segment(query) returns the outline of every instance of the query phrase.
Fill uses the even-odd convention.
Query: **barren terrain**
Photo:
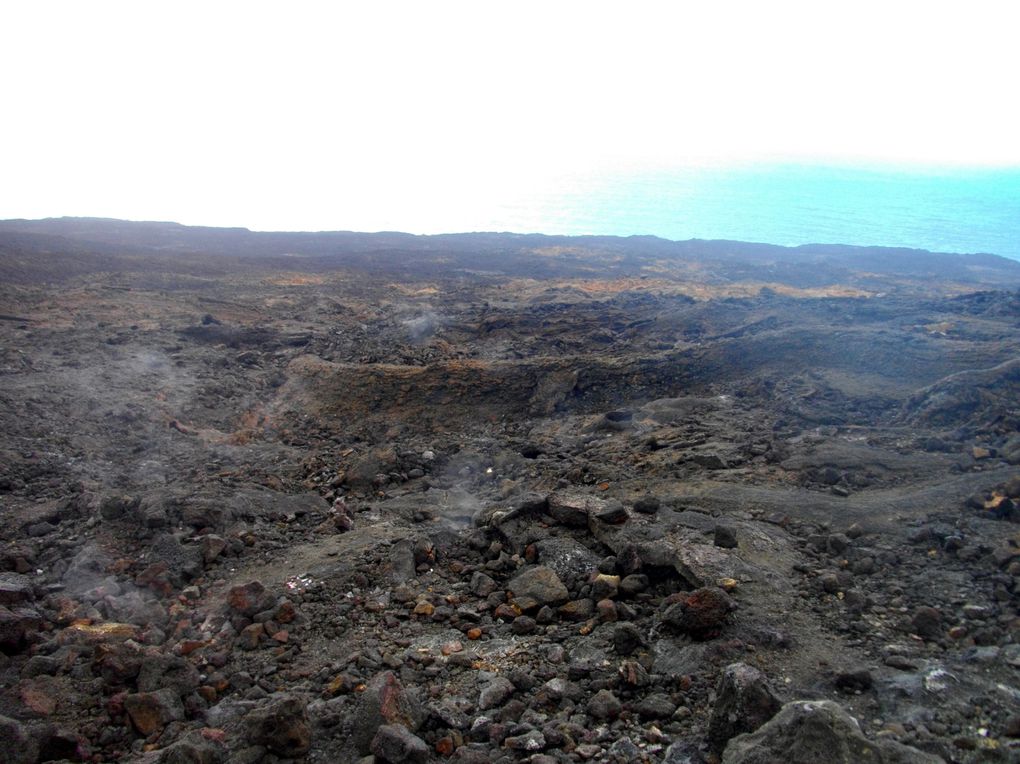
[[[1020,263],[986,255],[960,256],[893,250],[500,234],[418,237],[401,234],[276,234],[100,220],[0,221],[0,735],[15,761],[330,762],[360,761],[713,762],[800,761],[788,740],[806,708],[832,715],[833,746],[846,745],[846,761],[1020,761]],[[846,711],[861,729],[840,728]]]

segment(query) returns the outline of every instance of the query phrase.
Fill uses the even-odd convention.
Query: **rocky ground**
[[[525,237],[414,240],[362,237],[329,255],[324,244],[205,230],[200,240],[101,221],[40,229],[0,225],[0,692],[0,736],[10,761],[376,762],[935,762],[1020,761],[1020,265],[980,258],[930,273],[868,249],[857,271],[829,250],[794,255],[708,242],[669,250],[654,240],[541,240]]]

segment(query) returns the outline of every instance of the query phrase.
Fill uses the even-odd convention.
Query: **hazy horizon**
[[[420,5],[394,2],[343,8],[316,2],[280,10],[270,3],[174,4],[40,2],[5,9],[1,16],[15,33],[0,53],[9,78],[3,136],[5,182],[0,188],[0,218],[97,216],[267,230],[396,230],[414,233],[497,231],[737,239],[787,244],[838,234],[838,242],[995,251],[1014,238],[1016,177],[1020,177],[1020,105],[1008,97],[1020,55],[1013,43],[1010,4],[992,1],[949,10],[920,3],[861,3],[845,8],[791,0],[766,6],[690,7],[651,2],[622,9],[609,3],[517,4],[512,11],[465,2]],[[816,198],[819,184],[799,186],[773,181],[760,183],[760,197],[738,182],[803,167],[836,178],[829,200]],[[848,198],[865,203],[875,187],[885,207],[840,207]],[[906,217],[889,214],[902,197],[914,206]],[[929,235],[958,206],[959,221]],[[968,229],[988,224],[987,244]]]

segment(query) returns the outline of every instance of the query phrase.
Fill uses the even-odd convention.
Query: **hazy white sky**
[[[1020,165],[1020,47],[1016,43],[1020,5],[1014,2],[611,2],[250,2],[51,2],[36,0],[2,5],[2,70],[0,218],[95,215],[271,229],[397,229],[423,232],[501,228],[502,211],[566,189],[584,188],[585,178],[689,164],[783,159]]]

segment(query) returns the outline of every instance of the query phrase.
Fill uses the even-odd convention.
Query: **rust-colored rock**
[[[696,639],[708,639],[718,635],[726,623],[735,605],[731,599],[722,589],[715,587],[705,587],[692,592],[681,601],[668,607],[663,614],[663,622],[671,626],[681,633],[685,633]]]
[[[264,586],[258,581],[253,581],[246,584],[233,587],[227,592],[227,603],[230,608],[242,615],[250,617],[262,611],[267,610],[275,606],[276,600],[274,596],[266,590]]]
[[[132,724],[139,733],[147,736],[162,729],[167,724],[173,721],[179,721],[185,718],[184,708],[177,693],[169,689],[163,689],[154,692],[129,694],[124,697],[123,704]]]

